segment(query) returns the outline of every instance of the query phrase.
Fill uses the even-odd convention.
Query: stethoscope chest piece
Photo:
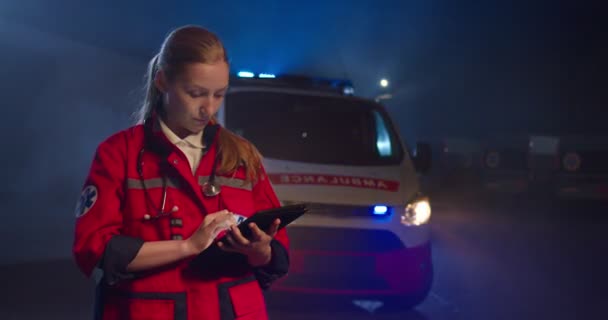
[[[214,197],[220,194],[221,190],[221,189],[220,185],[216,182],[215,177],[216,179],[216,166],[217,168],[219,158],[220,158],[218,154],[216,154],[213,163],[208,181],[204,182],[202,186],[202,190],[203,194],[207,197]]]
[[[209,197],[213,197],[218,195],[221,191],[221,189],[219,185],[213,181],[209,182],[210,181],[206,182],[202,185],[202,191],[205,196]]]

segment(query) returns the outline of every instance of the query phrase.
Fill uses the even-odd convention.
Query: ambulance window
[[[260,92],[249,91],[229,93],[225,101],[225,127],[253,142],[266,158],[321,164],[352,165],[399,165],[404,156],[404,152],[393,127],[380,105],[368,100],[338,96],[327,96],[305,95],[277,92]]]
[[[384,121],[382,117],[378,112],[374,110],[373,112],[375,120],[376,134],[376,146],[379,154],[383,157],[390,157],[392,154],[392,148],[391,141],[389,137],[389,134]]]

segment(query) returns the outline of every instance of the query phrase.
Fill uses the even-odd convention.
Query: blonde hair
[[[221,61],[229,63],[225,48],[217,35],[199,26],[188,25],[173,30],[165,39],[159,52],[150,61],[146,75],[145,86],[145,97],[142,105],[135,115],[137,123],[141,124],[155,113],[159,114],[163,113],[162,94],[154,84],[154,79],[159,69],[163,71],[169,81],[173,81],[178,74],[183,71],[188,64],[195,63],[215,63]],[[221,158],[218,170],[218,174],[230,174],[235,172],[239,166],[244,165],[247,175],[247,181],[252,182],[257,181],[261,174],[261,154],[251,143],[226,129],[221,129],[218,138],[219,150]],[[211,123],[217,123],[217,119],[213,118]]]

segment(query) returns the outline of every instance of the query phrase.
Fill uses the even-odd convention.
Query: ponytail
[[[158,64],[159,56],[158,54],[153,57],[149,63],[147,73],[146,71],[144,89],[145,93],[145,97],[142,105],[139,110],[135,114],[135,118],[136,124],[141,124],[152,115],[153,111],[159,107],[161,103],[162,94],[157,88],[154,83],[155,76],[158,70]]]
[[[239,166],[243,165],[247,174],[246,180],[254,184],[262,177],[262,157],[260,153],[252,143],[226,129],[222,129],[219,133],[218,139],[219,151],[221,155],[221,161],[218,169],[218,173],[223,174],[229,174],[235,172]]]

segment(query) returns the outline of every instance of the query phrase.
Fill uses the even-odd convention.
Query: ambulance
[[[430,169],[430,146],[420,143],[415,150],[408,150],[383,106],[372,100],[356,97],[350,81],[296,76],[282,76],[241,72],[231,78],[231,84],[218,118],[224,126],[255,144],[264,157],[264,165],[277,195],[283,204],[307,203],[309,211],[286,229],[290,240],[290,270],[288,275],[273,285],[270,296],[290,294],[314,297],[345,299],[363,308],[374,309],[389,305],[399,308],[409,308],[418,304],[428,295],[433,277],[430,235],[431,206],[428,198],[420,191],[419,176]]]

